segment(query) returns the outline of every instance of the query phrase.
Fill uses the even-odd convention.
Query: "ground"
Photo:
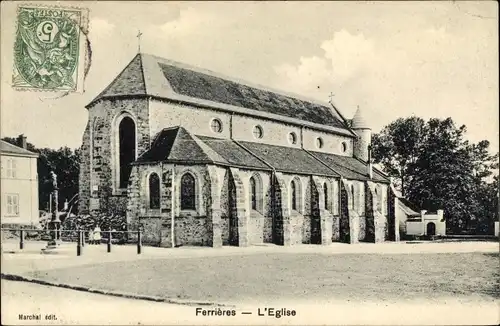
[[[300,310],[300,317],[320,318],[322,323],[370,323],[425,324],[431,323],[464,324],[481,323],[496,324],[500,321],[497,313],[500,296],[498,262],[499,264],[498,242],[483,243],[361,244],[357,245],[305,246],[286,248],[273,246],[244,248],[228,247],[219,249],[207,248],[181,248],[171,249],[144,247],[142,255],[137,255],[134,247],[114,246],[111,253],[106,253],[106,246],[85,246],[83,256],[77,257],[73,245],[68,245],[57,255],[40,255],[34,244],[27,244],[23,252],[7,249],[3,242],[2,273],[30,276],[59,283],[80,285],[91,288],[188,300],[228,304],[238,308],[251,307],[254,316],[244,316],[243,323],[255,317],[256,308],[265,305]],[[195,307],[182,306],[188,310],[180,314],[192,323],[211,323],[194,315]],[[149,306],[169,311],[171,305],[147,302]],[[73,291],[67,294],[69,301],[81,297],[85,293]],[[218,319],[214,323],[236,323],[237,319]],[[256,319],[255,323],[272,323],[273,320]],[[26,289],[31,297],[27,301],[37,300],[36,295]],[[144,301],[136,300],[139,310],[143,309]],[[297,317],[291,322],[298,325],[302,319]],[[19,302],[20,296],[7,291],[17,299],[12,302]],[[117,303],[130,299],[115,298]],[[85,306],[85,298],[79,306]],[[18,282],[9,282],[13,284],[26,284]]]
[[[311,299],[324,300],[332,298],[350,300],[383,300],[394,301],[418,299],[438,300],[443,297],[457,297],[465,300],[474,297],[489,300],[500,297],[498,286],[498,254],[470,253],[450,254],[377,255],[361,254],[329,255],[321,254],[282,254],[274,254],[173,259],[158,259],[101,263],[83,266],[35,272],[31,276],[64,283],[80,284],[88,287],[122,291],[164,297],[217,302],[271,302],[281,300],[290,300],[306,301]]]

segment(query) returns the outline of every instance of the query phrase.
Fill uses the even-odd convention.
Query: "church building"
[[[281,245],[316,244],[398,241],[399,233],[394,206],[396,201],[389,178],[370,164],[371,128],[359,108],[352,120],[346,120],[334,105],[279,91],[151,55],[139,53],[98,96],[87,105],[88,121],[83,137],[81,153],[79,214],[119,216],[126,220],[129,230],[142,229],[144,243],[166,247],[193,245],[219,247],[224,245],[247,246],[269,243]]]

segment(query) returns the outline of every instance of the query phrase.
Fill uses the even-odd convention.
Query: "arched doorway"
[[[119,188],[127,188],[131,170],[132,168],[131,163],[135,161],[136,153],[136,137],[135,124],[132,118],[128,117],[124,117],[121,121],[119,125],[119,183]]]
[[[436,227],[434,223],[432,222],[431,222],[427,224],[427,235],[430,236],[434,236],[436,233]]]

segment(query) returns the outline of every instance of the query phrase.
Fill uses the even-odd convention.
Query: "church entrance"
[[[124,117],[119,125],[119,165],[120,169],[119,176],[119,187],[123,189],[123,188],[127,188],[130,175],[132,167],[131,163],[135,161],[136,153],[136,139],[135,124],[133,120],[129,117]]]
[[[434,236],[436,233],[436,227],[434,223],[432,222],[431,222],[427,224],[427,233],[426,235],[430,236]]]

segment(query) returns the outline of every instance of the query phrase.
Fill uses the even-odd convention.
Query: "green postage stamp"
[[[20,89],[46,91],[54,91],[77,92],[83,90],[84,65],[86,58],[86,40],[88,20],[87,10],[79,8],[26,5],[20,4],[17,11],[17,28],[14,47],[14,63],[13,88]]]

